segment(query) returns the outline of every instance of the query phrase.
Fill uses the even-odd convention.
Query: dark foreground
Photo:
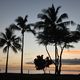
[[[21,74],[10,73],[6,74],[4,73],[0,73],[0,80],[80,80],[80,75],[63,75],[57,76],[53,74],[25,74],[21,75]]]

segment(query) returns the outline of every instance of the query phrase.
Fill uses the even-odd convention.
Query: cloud
[[[34,62],[25,62],[25,64],[34,64]]]
[[[80,65],[80,59],[62,59],[62,64],[69,65]],[[32,62],[25,62],[25,64],[35,64]]]
[[[73,65],[80,65],[80,59],[63,59],[62,62],[62,64]]]

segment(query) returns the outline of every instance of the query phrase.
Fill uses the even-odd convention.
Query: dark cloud
[[[71,65],[80,65],[80,59],[62,59],[62,64]],[[33,64],[33,62],[25,62],[25,64]]]
[[[74,65],[80,65],[80,59],[63,59],[62,62],[62,64]]]

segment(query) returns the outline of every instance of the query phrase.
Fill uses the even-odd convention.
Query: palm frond
[[[70,25],[71,21],[67,21],[62,23],[65,25],[66,26]]]
[[[25,24],[24,30],[26,30],[30,28],[32,28],[30,29],[34,28],[34,26],[33,28],[34,24],[27,24],[26,26]]]
[[[53,3],[51,8],[53,12],[54,11],[55,13],[55,8]]]
[[[28,15],[26,15],[24,19],[24,22],[27,22]]]
[[[76,23],[74,21],[70,21],[70,24],[74,26]]]
[[[11,24],[10,27],[11,29],[16,30],[21,30],[21,28],[14,24]]]
[[[3,53],[6,53],[8,49],[8,46],[5,46],[3,49]]]
[[[57,15],[59,11],[59,9],[62,7],[60,6],[58,7],[57,8],[55,14],[56,12],[56,16]]]
[[[66,43],[65,48],[74,48],[74,46],[69,44],[67,44]]]
[[[18,37],[14,39],[16,43],[17,42],[18,43],[22,41],[21,38],[22,37]]]
[[[48,45],[50,41],[50,39],[46,33],[45,35],[43,31],[42,33],[38,33],[37,37],[37,41],[39,44]]]
[[[15,21],[18,23],[23,22],[23,20],[24,22],[23,17],[19,16]]]
[[[0,35],[3,39],[7,40],[6,34],[2,33],[0,33]]]
[[[68,18],[68,15],[65,13],[61,15],[57,21],[57,23],[62,22],[62,20]]]
[[[12,42],[16,37],[16,35],[13,35],[11,38]]]
[[[78,42],[80,39],[80,32],[78,31],[71,31],[72,35],[71,33],[71,36],[73,42]]]
[[[21,50],[21,44],[14,42],[13,45],[16,49]]]
[[[79,25],[78,23],[77,28],[77,29],[75,30],[80,31],[80,23]]]
[[[45,14],[38,14],[38,18],[42,18],[40,19],[45,20],[43,21],[47,23],[45,24],[47,24],[52,21],[50,16],[49,16]]]
[[[16,35],[13,35],[11,39],[12,42],[20,42],[21,41],[21,37],[18,36],[17,38]]]
[[[31,24],[27,24],[27,26],[32,27],[34,27],[34,23],[29,23]]]
[[[45,24],[43,21],[38,21],[40,22],[36,22],[34,25],[34,29],[39,29],[39,30],[44,28]]]
[[[63,26],[62,25],[66,27],[66,26],[70,25],[71,21],[66,21],[64,22],[58,23],[59,26]]]
[[[44,14],[38,14],[38,18],[45,19],[46,19],[47,16]]]
[[[5,32],[8,39],[11,38],[12,35],[14,34],[13,30],[9,27],[4,30],[7,32]]]
[[[16,53],[17,53],[17,50],[15,46],[11,46],[12,50]]]
[[[36,33],[35,30],[33,30],[29,28],[30,29],[25,30],[28,32],[32,32],[35,36]]]
[[[0,48],[4,46],[6,44],[6,40],[2,38],[0,38]]]

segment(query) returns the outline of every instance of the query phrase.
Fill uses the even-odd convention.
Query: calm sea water
[[[62,66],[62,69],[61,74],[80,74],[80,65],[66,65]],[[43,70],[37,70],[36,71],[35,66],[29,65],[31,66],[26,66],[23,71],[25,72],[23,73],[32,74],[43,74],[44,73]],[[9,68],[8,71],[10,73],[20,73],[20,69],[18,68]],[[45,69],[46,74],[47,73],[54,74],[54,66],[53,65],[49,67],[51,68],[49,68]],[[4,73],[5,71],[5,69],[2,69],[0,72],[0,73]]]
[[[44,73],[43,70],[24,70],[24,73],[31,74],[43,74]],[[80,74],[80,70],[64,70],[66,71],[61,71],[61,74]],[[8,73],[20,73],[20,70],[8,70]],[[54,71],[50,70],[46,70],[45,72],[50,74],[54,74]],[[0,72],[0,73],[4,73],[4,70]]]

